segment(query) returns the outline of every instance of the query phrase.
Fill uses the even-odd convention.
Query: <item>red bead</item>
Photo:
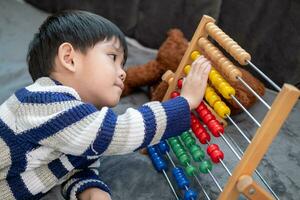
[[[198,122],[198,120],[193,118],[191,118],[191,127],[193,124],[197,124]]]
[[[201,119],[206,115],[212,113],[207,109],[203,109],[198,112],[198,113]]]
[[[183,83],[183,79],[179,79],[177,82],[177,86],[180,90],[182,87]]]
[[[220,150],[216,150],[212,152],[210,156],[212,161],[215,163],[219,163],[221,159],[222,161],[224,158],[224,153]]]
[[[210,135],[205,131],[203,131],[198,137],[196,136],[201,144],[207,144],[207,140],[209,142],[211,139]]]
[[[211,153],[216,150],[219,150],[219,146],[216,144],[210,144],[207,148],[207,154],[211,156]]]
[[[207,124],[208,128],[212,134],[216,137],[220,137],[221,136],[219,135],[224,133],[224,127],[216,120],[212,120]]]
[[[202,100],[201,103],[198,105],[196,109],[200,110],[205,109],[207,109],[207,107],[203,102]]]
[[[180,94],[180,93],[176,91],[173,91],[170,96],[172,97],[170,98],[174,98],[181,95]]]
[[[212,120],[216,120],[216,117],[212,114],[207,114],[201,118],[204,123],[207,124]]]
[[[198,128],[199,130],[199,128],[201,124],[199,123],[195,123],[191,125],[191,128],[194,133]]]

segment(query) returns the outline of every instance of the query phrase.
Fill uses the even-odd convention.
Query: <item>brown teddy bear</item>
[[[168,32],[168,36],[159,49],[156,59],[142,65],[132,66],[128,68],[127,72],[127,77],[125,83],[125,88],[123,92],[123,97],[133,92],[136,88],[144,86],[150,86],[150,100],[156,100],[161,101],[168,87],[167,83],[161,80],[162,75],[168,70],[175,72],[188,46],[188,42],[181,31],[177,29],[173,29]],[[227,80],[236,90],[236,96],[245,107],[248,108],[252,106],[256,102],[256,97],[249,92],[240,82],[234,82]],[[261,97],[265,91],[264,85],[258,80],[245,70],[241,68],[238,68],[241,70],[244,79]],[[240,108],[234,101],[230,100],[226,103],[231,109],[233,114],[239,112]]]

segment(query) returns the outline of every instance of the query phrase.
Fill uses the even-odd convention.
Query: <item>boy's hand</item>
[[[188,102],[191,110],[196,108],[199,105],[203,98],[205,91],[207,83],[208,76],[211,68],[211,64],[209,60],[208,60],[203,56],[201,56],[198,58],[192,63],[190,72],[189,73],[185,79],[182,88],[181,92],[181,96],[185,98]]]
[[[101,190],[98,188],[88,188],[78,195],[79,199],[80,200],[111,200],[111,199],[110,195],[106,192],[102,190]]]

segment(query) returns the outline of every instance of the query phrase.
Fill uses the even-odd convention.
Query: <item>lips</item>
[[[118,83],[114,85],[118,86],[122,91],[124,88],[124,84],[122,83]]]

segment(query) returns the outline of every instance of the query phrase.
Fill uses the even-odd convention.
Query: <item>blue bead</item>
[[[149,147],[147,148],[149,156],[153,164],[155,169],[160,172],[164,170],[167,170],[167,165],[165,161],[161,155],[159,153],[155,147]]]
[[[190,189],[186,191],[184,195],[184,200],[196,200],[197,198],[197,193],[195,192],[191,189]]]
[[[189,186],[189,181],[185,175],[182,169],[177,167],[176,167],[174,168],[173,168],[172,172],[177,184],[180,189],[186,189],[184,188]]]
[[[167,152],[169,152],[170,149],[169,146],[166,142],[167,141],[161,141],[158,145],[158,147],[161,153],[164,154]]]

